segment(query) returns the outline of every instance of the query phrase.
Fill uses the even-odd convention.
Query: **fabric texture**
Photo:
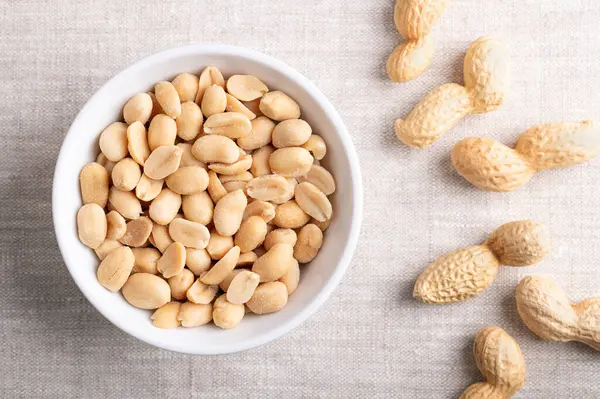
[[[600,398],[600,353],[577,343],[544,343],[527,330],[515,310],[514,287],[528,274],[546,274],[560,283],[573,300],[600,295],[600,178],[600,158],[578,167],[540,173],[527,186],[508,194],[480,192],[454,173],[449,161],[450,149],[459,138],[485,135],[509,144],[532,124],[599,118],[600,103],[599,25],[600,3],[594,0],[552,1],[452,0],[432,33],[437,49],[431,66],[420,78],[405,84],[393,84],[385,74],[386,58],[401,40],[393,25],[393,0],[352,1],[330,0],[223,0],[219,1],[159,0],[104,1],[6,0],[0,2],[0,289],[0,397],[15,398],[66,398],[201,397],[454,398],[470,384],[481,380],[471,350],[475,333],[484,326],[495,325],[506,329],[520,344],[527,362],[527,382],[517,398]],[[249,47],[283,60],[316,83],[338,110],[352,135],[364,176],[365,202],[363,227],[352,265],[338,288],[317,314],[278,341],[243,353],[212,357],[188,356],[157,349],[128,336],[102,317],[87,301],[70,278],[56,245],[51,216],[51,191],[54,166],[63,137],[80,108],[103,83],[123,68],[152,53],[188,43],[223,43]],[[446,82],[462,83],[462,60],[468,44],[481,35],[497,35],[510,46],[514,82],[507,103],[494,113],[467,117],[426,151],[412,150],[400,143],[393,133],[393,120],[405,116],[428,91]],[[428,263],[448,251],[483,241],[494,228],[507,221],[530,218],[548,223],[553,237],[552,253],[535,268],[502,268],[492,286],[479,298],[451,306],[428,306],[411,299],[414,280]]]

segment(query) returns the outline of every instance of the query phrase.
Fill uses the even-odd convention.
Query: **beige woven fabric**
[[[540,342],[525,328],[516,312],[512,291],[523,275],[545,273],[559,281],[574,300],[600,294],[600,159],[572,169],[540,173],[522,190],[507,194],[479,192],[462,180],[449,165],[449,150],[460,137],[486,135],[509,143],[534,123],[600,118],[600,3],[594,0],[549,1],[543,0],[448,0],[449,6],[433,33],[437,48],[432,67],[421,78],[406,84],[392,84],[384,74],[385,59],[400,40],[392,21],[393,0],[344,1],[340,0],[222,0],[218,1],[154,0],[102,1],[3,0],[0,4],[0,293],[0,398],[248,397],[399,398],[454,398],[469,384],[481,379],[471,355],[472,336],[486,325],[502,326],[519,341],[527,362],[528,380],[518,398],[600,398],[600,354],[582,345]],[[218,357],[191,357],[156,349],[131,338],[109,323],[89,304],[70,279],[58,251],[51,222],[51,178],[61,141],[80,107],[110,76],[146,55],[176,46],[195,42],[234,44],[253,48],[285,61],[315,82],[338,109],[353,138],[363,169],[365,192],[364,225],[352,266],[334,295],[314,317],[278,341],[244,353]],[[500,36],[511,46],[514,83],[508,103],[495,113],[469,117],[425,152],[407,149],[393,136],[393,119],[404,116],[426,92],[445,82],[462,82],[462,58],[469,42],[486,33]],[[494,227],[509,220],[531,218],[549,223],[555,241],[551,255],[535,268],[503,268],[492,287],[477,299],[453,306],[426,306],[411,299],[412,284],[424,266],[443,253],[484,239]]]

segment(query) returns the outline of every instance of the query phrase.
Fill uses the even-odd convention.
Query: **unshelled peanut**
[[[517,310],[522,320],[532,332],[543,340],[563,342],[578,341],[600,351],[600,297],[588,298],[576,303],[572,303],[561,288],[554,282],[548,278],[539,276],[529,276],[520,281],[516,289]]]
[[[505,399],[510,398],[525,385],[526,374],[524,357],[517,342],[501,328],[495,327],[488,327],[479,331],[476,336],[473,349],[476,364],[486,382],[473,384],[465,390],[459,399],[478,399],[482,398]]]
[[[420,76],[429,65],[433,56],[434,48],[433,40],[429,37],[432,27],[440,18],[446,7],[446,0],[397,0],[394,11],[394,22],[399,33],[405,38],[405,42],[398,46],[393,52],[388,59],[386,67],[390,79],[397,82],[405,82]]]
[[[464,62],[465,87],[451,82],[435,89],[424,97],[408,115],[404,120],[398,119],[395,123],[395,132],[398,138],[405,144],[411,147],[421,149],[429,146],[464,117],[469,114],[486,113],[497,109],[503,102],[509,88],[510,76],[507,51],[504,45],[497,39],[489,37],[481,37],[473,42],[467,51]]]
[[[477,188],[488,191],[498,191],[502,192],[511,191],[527,183],[535,173],[544,170],[567,167],[583,163],[597,156],[600,152],[600,127],[591,121],[585,121],[578,123],[556,123],[537,125],[524,132],[518,139],[514,149],[492,139],[484,138],[469,138],[461,140],[455,145],[451,155],[452,163],[458,173]]]
[[[413,296],[422,302],[434,304],[463,301],[478,295],[492,283],[496,276],[500,265],[515,266],[528,266],[536,264],[550,252],[550,236],[547,227],[540,223],[526,220],[506,223],[495,230],[484,244],[473,246],[455,251],[438,259],[432,263],[424,270],[415,283]]]

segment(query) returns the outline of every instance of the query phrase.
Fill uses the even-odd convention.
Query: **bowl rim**
[[[357,245],[363,214],[363,186],[358,157],[351,138],[341,118],[333,106],[321,91],[308,79],[288,65],[270,56],[254,50],[238,46],[214,44],[190,44],[158,52],[137,61],[112,77],[97,90],[84,104],[71,124],[67,133],[63,139],[55,167],[52,192],[52,212],[55,235],[63,261],[69,273],[81,292],[96,309],[101,314],[114,325],[128,334],[152,346],[176,352],[199,355],[212,355],[234,353],[257,347],[275,340],[292,330],[313,315],[326,301],[338,285],[348,268]],[[60,200],[58,186],[60,165],[67,161],[66,143],[75,139],[76,133],[73,128],[85,115],[89,104],[96,98],[102,96],[112,83],[123,75],[133,73],[149,64],[185,55],[202,55],[205,54],[221,54],[248,59],[275,69],[304,88],[325,112],[334,126],[349,160],[352,192],[354,200],[349,236],[337,265],[323,289],[305,307],[286,322],[277,326],[268,333],[239,342],[233,342],[224,350],[211,350],[211,346],[182,348],[177,343],[154,340],[148,337],[139,335],[136,328],[131,325],[122,322],[110,312],[103,308],[97,299],[89,295],[83,283],[71,271],[72,265],[68,262],[66,237],[66,233],[60,226],[60,221],[57,215]]]

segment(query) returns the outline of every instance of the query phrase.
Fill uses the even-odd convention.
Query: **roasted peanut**
[[[324,232],[329,226],[331,222],[331,218],[323,222],[317,221],[316,219],[312,218],[311,217],[310,223],[314,224],[318,227]]]
[[[257,256],[259,258],[265,254],[266,254],[267,250],[262,246],[257,248],[253,251]]]
[[[241,252],[246,252],[251,251],[259,246],[264,242],[267,232],[267,225],[264,219],[259,216],[250,217],[242,223],[239,230],[235,235],[234,243],[240,248]]]
[[[240,250],[239,247],[235,246],[226,253],[207,273],[199,279],[205,284],[216,285],[223,281],[235,267],[240,254]]]
[[[307,174],[298,178],[299,182],[308,182],[312,184],[318,188],[322,192],[326,195],[330,195],[334,193],[336,188],[335,181],[333,177],[326,169],[321,166],[313,164]]]
[[[113,184],[115,187],[123,191],[130,191],[135,188],[141,177],[141,172],[139,164],[131,158],[124,158],[118,162],[113,169],[111,176]]]
[[[131,273],[145,273],[156,274],[158,273],[157,264],[162,255],[158,249],[154,248],[131,248],[135,259],[133,268]]]
[[[327,196],[314,185],[308,182],[304,182],[297,185],[295,192],[295,200],[304,212],[317,220],[323,222],[326,220],[331,218],[332,212],[332,206]]]
[[[300,147],[287,147],[285,148],[277,149],[269,156],[269,165],[273,173],[286,177],[299,177],[308,173],[313,163],[313,158],[309,151]]]
[[[205,225],[209,224],[212,220],[213,216],[214,205],[209,195],[206,191],[205,191],[190,195],[184,195],[182,198],[182,207],[185,218],[191,221],[201,223]]]
[[[143,125],[148,121],[151,115],[153,106],[152,99],[147,93],[140,93],[133,96],[125,105],[123,109],[123,117],[126,123],[130,125],[137,121]]]
[[[308,123],[301,119],[288,119],[277,124],[272,133],[272,143],[275,148],[296,147],[304,145],[310,137],[312,133],[312,129]]]
[[[140,179],[135,188],[136,197],[141,200],[147,202],[151,201],[159,195],[162,189],[164,180],[155,180],[150,178],[144,174],[142,174]]]
[[[104,260],[100,264],[97,271],[97,278],[101,285],[112,292],[116,292],[121,289],[127,280],[130,274],[134,264],[134,256],[130,248],[124,246],[115,249],[108,253]]]
[[[248,170],[252,165],[252,159],[251,155],[244,154],[235,162],[230,164],[220,163],[213,163],[208,166],[209,169],[223,175],[233,175],[241,173]]]
[[[245,136],[238,138],[237,141],[238,146],[247,151],[258,149],[270,143],[272,138],[272,133],[276,125],[275,123],[266,117],[261,116],[251,121],[251,132]]]
[[[206,249],[208,253],[213,260],[220,260],[230,249],[234,247],[234,241],[232,236],[223,236],[219,234],[214,230],[210,232],[210,238]]]
[[[236,190],[241,190],[246,193],[246,186],[249,184],[244,181],[228,181],[227,183],[223,183],[223,188],[229,193]]]
[[[97,248],[105,241],[107,233],[107,220],[103,209],[95,203],[91,203],[82,206],[77,213],[77,228],[80,241],[85,245],[93,249]]]
[[[246,186],[249,184],[244,181],[228,181],[227,183],[223,183],[223,188],[229,193],[236,190],[241,190],[246,193]]]
[[[239,189],[243,191],[244,193],[246,190],[247,182],[241,181],[231,181],[229,182],[223,183],[223,186],[227,192],[231,192]]]
[[[178,94],[179,98],[182,103],[191,102],[195,100],[198,90],[199,82],[199,78],[192,74],[188,73],[182,73],[177,76],[173,79],[172,84],[176,90]]]
[[[583,163],[600,154],[600,128],[591,121],[586,121],[578,123],[558,123],[538,125],[526,131],[518,139],[514,150],[494,140],[485,138],[469,138],[459,141],[455,146],[451,155],[453,166],[461,176],[479,189],[490,191],[511,191],[523,185],[531,179],[536,172],[549,169],[567,167]]]
[[[249,271],[246,269],[234,269],[224,280],[219,283],[219,287],[222,291],[227,292],[228,289],[231,283],[231,282],[236,275],[244,271]]]
[[[430,145],[465,116],[471,114],[490,112],[498,108],[503,102],[509,87],[510,75],[508,64],[508,57],[506,48],[499,40],[488,37],[481,37],[472,43],[466,53],[464,65],[465,87],[452,83],[443,85],[435,89],[423,98],[404,120],[398,119],[395,123],[395,132],[398,138],[405,144],[411,147],[421,149]]]
[[[281,197],[272,201],[274,204],[279,205],[287,202],[294,198],[295,194],[295,190],[298,184],[298,182],[296,178],[287,178],[286,180],[288,184],[289,188],[287,195]]]
[[[220,86],[216,85],[212,85],[206,89],[203,97],[201,103],[201,109],[204,116],[208,118],[216,114],[224,113],[227,105],[227,100],[224,89]]]
[[[241,266],[251,266],[258,258],[255,252],[251,251],[248,252],[242,253],[241,253],[236,264],[236,267]]]
[[[154,150],[146,161],[144,167],[144,173],[150,178],[156,180],[160,180],[165,178],[176,171],[179,167],[183,151],[182,149],[176,146],[160,146]]]
[[[169,246],[174,242],[170,236],[168,232],[168,226],[164,225],[161,225],[157,223],[153,223],[153,228],[151,237],[153,241],[153,245],[163,254]]]
[[[263,114],[260,110],[260,98],[257,99],[252,101],[242,103],[254,114],[258,117],[263,116]]]
[[[323,244],[323,233],[315,224],[308,224],[303,226],[297,236],[297,241],[294,247],[293,257],[300,263],[307,263],[313,260]]]
[[[152,119],[158,114],[164,113],[163,109],[162,108],[158,102],[154,93],[155,92],[148,92],[147,94],[149,95],[151,99],[153,104],[152,111],[150,116],[150,120]]]
[[[110,125],[100,134],[99,145],[102,152],[106,157],[109,160],[113,162],[117,162],[126,157],[128,154],[127,124],[120,122],[115,122]]]
[[[197,139],[192,148],[192,152],[195,158],[203,162],[208,163],[218,162],[221,163],[232,163],[237,161],[239,157],[239,150],[234,141],[227,137],[223,136],[210,134]]]
[[[517,310],[522,320],[531,331],[543,340],[563,342],[578,341],[600,351],[600,297],[586,299],[577,303],[572,303],[561,288],[554,282],[546,277],[538,276],[529,276],[520,281],[516,289]]]
[[[215,172],[211,170],[208,173],[209,179],[209,183],[207,189],[211,199],[215,204],[224,196],[228,193],[222,184]]]
[[[282,276],[278,281],[282,282],[286,287],[288,296],[292,294],[297,288],[299,284],[300,276],[300,269],[298,261],[294,261],[291,265],[285,275]]]
[[[118,240],[123,244],[132,247],[140,247],[144,245],[148,239],[152,231],[153,227],[153,222],[147,217],[143,216],[133,220],[129,221],[126,225],[126,233]]]
[[[269,201],[277,203],[287,202],[294,195],[294,191],[290,186],[285,178],[281,176],[272,174],[274,175],[268,175],[257,177],[250,181],[247,186],[247,194],[251,197],[263,201]]]
[[[167,279],[180,273],[184,269],[186,258],[186,253],[185,248],[180,242],[174,242],[165,250],[162,256],[157,263],[157,270]]]
[[[155,222],[162,225],[167,225],[175,218],[181,206],[182,200],[180,195],[165,187],[156,198],[151,202],[149,209],[149,217]]]
[[[245,309],[244,305],[237,304],[233,304],[227,301],[226,294],[224,294],[218,297],[213,306],[213,322],[219,327],[223,329],[230,329],[236,327],[242,320],[245,314]]]
[[[180,312],[181,303],[176,301],[172,301],[164,305],[159,308],[152,314],[151,318],[155,327],[163,329],[169,329],[176,328],[180,326],[180,322],[178,318],[179,310]]]
[[[208,271],[212,264],[211,257],[205,249],[186,248],[186,265],[196,276],[200,276],[204,272]]]
[[[244,304],[251,298],[260,281],[260,276],[257,274],[247,270],[243,270],[234,277],[229,285],[226,295],[228,302],[235,304]]]
[[[156,84],[154,92],[157,100],[163,110],[164,113],[174,119],[180,115],[181,111],[181,102],[177,91],[172,83],[165,81],[161,81]]]
[[[226,175],[218,176],[221,183],[225,183],[229,182],[238,181],[248,182],[252,180],[254,177],[251,173],[247,171],[244,171],[237,174],[231,175]]]
[[[174,192],[181,195],[190,195],[204,191],[208,186],[208,175],[205,169],[199,166],[189,166],[185,167],[181,167],[176,171],[167,177],[165,180],[166,185]]]
[[[193,284],[195,279],[194,274],[189,270],[184,268],[180,273],[172,277],[167,280],[171,290],[171,295],[174,299],[179,300],[186,300],[186,293]]]
[[[110,179],[110,175],[114,166],[116,163],[109,160],[106,157],[101,151],[97,157],[96,162],[98,163],[105,168],[109,175],[109,181]]]
[[[274,281],[259,285],[250,299],[246,304],[251,311],[256,314],[264,314],[276,312],[282,309],[287,304],[288,296],[286,285],[278,281]]]
[[[220,111],[223,113],[215,113],[208,117],[204,124],[204,132],[207,134],[211,134],[223,136],[233,139],[237,139],[248,135],[251,133],[252,127],[251,121],[244,114],[235,112],[226,112]]]
[[[315,160],[314,162],[317,162],[325,157],[327,149],[324,141],[321,136],[312,134],[309,138],[301,147],[311,152]]]
[[[131,156],[139,165],[143,166],[150,154],[150,150],[148,142],[146,128],[140,121],[136,121],[127,128],[128,150]]]
[[[510,266],[528,266],[533,265],[545,257],[550,249],[550,237],[547,227],[542,224],[527,220],[507,223],[497,228],[483,245],[473,246],[455,251],[434,261],[424,270],[415,283],[413,295],[416,299],[426,303],[448,303],[466,300],[479,294],[491,284],[496,276],[499,266],[503,264]]]
[[[121,291],[125,299],[133,306],[142,309],[156,309],[164,305],[170,301],[171,297],[170,287],[166,281],[156,275],[147,273],[137,273],[131,275],[124,284]]]
[[[180,116],[174,121],[176,122],[177,134],[180,138],[187,141],[195,139],[201,131],[203,120],[203,115],[198,105],[192,101],[182,103],[181,107],[182,109]]]
[[[199,166],[207,170],[208,170],[205,163],[195,158],[192,152],[192,144],[186,143],[180,143],[176,145],[183,151],[180,163],[180,167],[193,166]]]
[[[97,256],[100,261],[104,260],[108,254],[109,253],[113,250],[117,248],[124,246],[116,240],[107,239],[95,249],[94,250]]]
[[[247,204],[247,200],[245,195],[240,189],[224,195],[215,205],[213,222],[218,233],[225,236],[232,236],[237,232],[241,224],[244,211]]]
[[[261,99],[260,104],[260,111],[266,116],[273,120],[280,121],[291,119],[296,119],[300,118],[301,114],[299,105],[294,100],[284,93],[280,91],[267,92]]]
[[[106,205],[108,200],[109,190],[109,174],[103,166],[96,162],[92,162],[85,165],[81,171],[79,177],[79,181],[83,205],[93,203],[98,205],[103,209]]]
[[[174,119],[164,114],[157,114],[151,121],[148,129],[147,138],[150,151],[152,151],[161,146],[174,146],[177,134],[177,125]]]
[[[266,237],[264,242],[264,246],[267,251],[271,249],[275,244],[280,243],[290,244],[293,248],[296,244],[297,240],[297,235],[295,231],[291,229],[287,228],[280,228],[272,231],[268,233]]]
[[[226,93],[227,102],[225,112],[235,112],[240,113],[246,116],[250,120],[254,120],[257,116],[240,101],[230,94]]]
[[[211,304],[195,304],[191,302],[186,302],[181,305],[179,313],[177,317],[180,322],[182,327],[195,327],[199,326],[204,325],[212,321],[213,305]]]
[[[142,213],[142,209],[141,204],[137,197],[131,192],[118,190],[116,187],[111,187],[109,193],[109,203],[122,216],[127,219],[136,219]]]
[[[246,206],[242,219],[244,221],[252,216],[260,216],[265,222],[269,222],[274,218],[275,214],[275,207],[271,203],[260,200],[256,200]]]
[[[253,152],[252,157],[252,165],[249,171],[256,177],[272,174],[271,169],[269,164],[269,160],[271,155],[275,150],[271,145],[267,145],[260,148]]]
[[[198,90],[195,101],[199,105],[200,105],[206,90],[213,85],[217,85],[223,87],[225,86],[225,82],[222,74],[217,67],[209,66],[204,69],[199,78],[199,83]]]
[[[260,98],[269,91],[268,87],[260,80],[254,76],[250,75],[232,75],[227,81],[226,85],[228,92],[236,98],[242,101],[251,101]]]
[[[203,224],[180,218],[171,221],[169,225],[169,234],[173,240],[182,244],[186,247],[201,249],[205,249],[208,244],[210,236],[209,230]]]
[[[275,215],[273,222],[277,227],[293,229],[300,228],[305,225],[309,221],[311,217],[303,211],[301,207],[297,204],[294,199],[278,206],[275,211]]]
[[[268,282],[277,280],[287,273],[290,267],[295,261],[293,257],[293,248],[291,245],[283,243],[276,243],[266,253],[258,258],[253,264],[252,271],[260,275],[260,282]]]

